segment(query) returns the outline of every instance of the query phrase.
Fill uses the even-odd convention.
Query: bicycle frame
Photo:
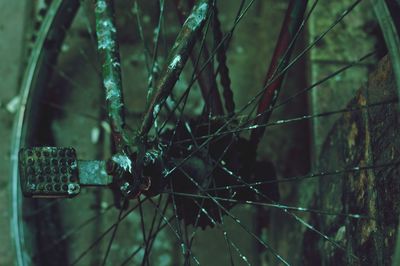
[[[261,97],[257,110],[257,115],[254,121],[254,125],[258,125],[267,123],[272,112],[272,109],[278,97],[285,76],[280,73],[288,66],[290,57],[295,45],[295,42],[298,36],[299,30],[305,23],[302,23],[308,1],[300,0],[291,0],[289,3],[281,30],[265,80],[264,87],[264,91]],[[265,131],[265,127],[257,127],[251,131],[251,142],[255,150]]]
[[[113,0],[97,0],[95,9],[96,21],[97,46],[102,66],[102,72],[103,85],[108,117],[111,127],[114,143],[117,149],[117,153],[124,155],[124,160],[131,164],[132,157],[137,153],[134,172],[133,174],[140,179],[143,162],[143,158],[146,152],[145,147],[147,136],[160,110],[160,106],[164,103],[166,99],[171,92],[181,73],[193,49],[196,40],[201,32],[209,13],[211,1],[207,0],[199,0],[184,23],[167,60],[161,74],[161,78],[157,81],[154,89],[150,87],[148,93],[148,100],[146,109],[141,126],[135,137],[131,138],[125,127],[125,121],[123,95],[118,41],[117,40],[113,4]],[[127,186],[138,187],[141,183],[129,178],[126,182]],[[221,105],[217,103],[216,112],[221,113]],[[219,95],[214,93],[212,96],[220,103]]]
[[[96,30],[98,42],[98,49],[102,66],[102,70],[103,86],[105,91],[108,117],[111,125],[114,141],[120,152],[128,146],[132,150],[138,150],[133,146],[139,143],[132,143],[128,136],[125,127],[123,92],[121,80],[121,72],[117,38],[114,18],[113,1],[99,0],[96,3]],[[171,92],[183,69],[193,49],[195,42],[203,27],[208,15],[210,6],[210,1],[206,0],[199,0],[186,20],[183,24],[182,28],[176,39],[175,43],[162,72],[161,77],[157,82],[156,88],[150,88],[146,111],[136,140],[145,141],[148,133],[161,106]]]

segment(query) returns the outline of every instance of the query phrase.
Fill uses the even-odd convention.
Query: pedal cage
[[[20,181],[23,195],[27,197],[73,197],[80,193],[80,188],[77,158],[75,149],[71,148],[51,147],[35,147],[31,148],[25,148],[20,150],[19,155]]]

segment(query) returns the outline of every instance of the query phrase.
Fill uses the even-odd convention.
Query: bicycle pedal
[[[19,156],[20,178],[22,191],[25,197],[72,197],[77,195],[80,191],[80,186],[78,174],[78,165],[76,151],[72,148],[48,147],[35,147],[31,148],[20,149]]]

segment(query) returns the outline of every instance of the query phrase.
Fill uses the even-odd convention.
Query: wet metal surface
[[[105,186],[111,184],[112,180],[112,176],[107,175],[106,162],[104,161],[78,161],[78,165],[80,182],[81,185],[96,186]]]

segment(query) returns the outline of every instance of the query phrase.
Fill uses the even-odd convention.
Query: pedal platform
[[[20,150],[19,155],[20,181],[23,194],[27,197],[72,197],[77,195],[80,191],[80,187],[78,171],[78,165],[76,151],[72,148],[48,147],[36,147],[32,148],[25,148]]]

